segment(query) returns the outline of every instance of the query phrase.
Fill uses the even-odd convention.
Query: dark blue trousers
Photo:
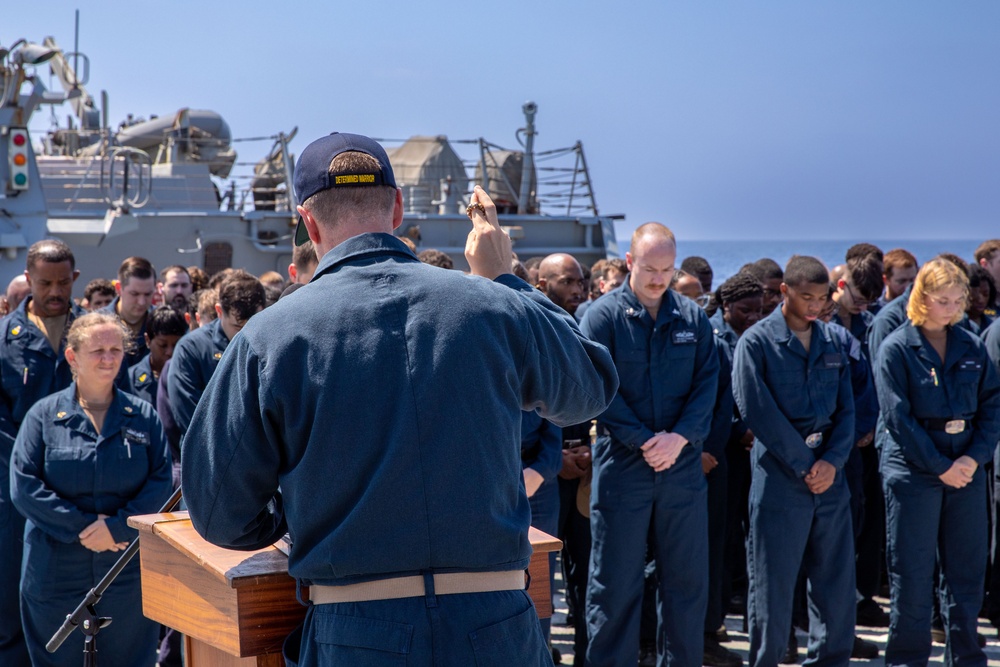
[[[885,561],[883,552],[885,539],[885,510],[881,478],[878,468],[878,452],[873,444],[861,449],[863,468],[863,488],[864,502],[861,531],[856,544],[857,559],[856,576],[859,596],[866,599],[871,598],[878,594],[882,579],[883,565]]]
[[[706,476],[707,483],[708,531],[709,556],[708,598],[704,628],[705,634],[714,634],[724,622],[729,600],[723,598],[724,585],[727,529],[727,508],[728,466],[725,456],[720,456],[718,465]]]
[[[824,494],[812,494],[805,483],[768,453],[754,453],[755,460],[750,498],[750,530],[748,539],[750,666],[776,666],[787,648],[797,579],[801,568],[805,576],[809,621],[808,655],[804,665],[848,665],[853,645],[856,603],[855,593],[854,550],[849,491],[842,471],[838,473],[834,483]]]
[[[656,474],[639,453],[629,451],[619,444],[598,441],[595,452],[591,516],[593,546],[587,600],[588,643],[587,664],[596,667],[634,667],[637,659],[647,537],[652,537],[658,576],[658,622],[657,643],[658,665],[700,667],[703,655],[703,630],[707,600],[708,566],[707,507],[706,480],[701,468],[701,447],[685,446],[673,467]]]
[[[987,660],[977,641],[978,614],[982,605],[987,555],[987,518],[985,473],[980,467],[969,485],[961,489],[948,488],[935,475],[914,471],[901,462],[883,454],[882,463],[886,505],[887,556],[891,593],[890,627],[885,659],[886,665],[926,665],[931,651],[931,620],[935,587],[934,572],[936,559],[940,566],[941,614],[947,637],[945,665],[987,665]]]
[[[94,553],[79,544],[61,543],[36,529],[27,533],[21,595],[21,614],[32,667],[78,667],[82,664],[83,634],[75,631],[54,654],[49,654],[44,646],[66,617],[97,583],[118,559],[120,552]],[[112,617],[112,623],[97,636],[98,664],[120,667],[151,667],[155,664],[159,625],[143,617],[138,558],[134,559],[107,590],[95,608],[99,616]],[[14,665],[26,663],[2,663]]]
[[[591,530],[589,517],[584,516],[577,510],[577,496],[580,483],[579,479],[566,479],[558,478],[560,497],[560,531],[558,537],[563,541],[562,558],[562,568],[567,606],[573,617],[574,633],[574,656],[573,667],[584,667],[587,644],[586,609],[586,595],[591,545]]]
[[[4,467],[0,487],[0,557],[0,665],[27,665],[29,661],[27,647],[22,629],[20,610],[20,583],[22,566],[23,540],[25,521],[10,501],[10,489],[9,476]]]
[[[286,642],[286,664],[290,667],[326,667],[332,665],[349,665],[356,667],[403,665],[410,667],[444,667],[456,665],[540,667],[553,665],[552,658],[542,638],[535,609],[528,595],[522,591],[433,596],[380,601],[316,605],[308,609],[301,638],[301,649],[296,662],[293,637]]]

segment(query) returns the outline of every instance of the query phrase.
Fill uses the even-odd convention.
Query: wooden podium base
[[[306,609],[296,600],[295,581],[287,573],[287,557],[275,547],[250,552],[228,550],[209,544],[196,533],[186,512],[131,517],[128,524],[139,530],[143,605],[143,612],[146,617],[183,633],[188,667],[284,667],[281,651],[284,640],[303,620]],[[540,618],[549,618],[552,614],[548,553],[561,549],[561,541],[531,527],[529,535],[533,553],[529,566],[530,584],[528,590]]]

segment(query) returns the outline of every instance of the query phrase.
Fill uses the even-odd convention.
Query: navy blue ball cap
[[[395,188],[396,184],[390,161],[383,147],[371,138],[361,135],[346,133],[332,133],[313,142],[304,150],[296,161],[294,173],[294,185],[297,201],[301,204],[317,193],[335,187],[359,187],[384,185]],[[380,173],[335,173],[330,171],[330,165],[335,156],[345,152],[361,152],[374,158],[380,163]],[[294,238],[296,247],[302,245],[309,240],[308,233],[300,216]]]

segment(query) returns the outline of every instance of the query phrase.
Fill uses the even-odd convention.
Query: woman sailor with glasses
[[[986,665],[986,658],[976,639],[977,617],[982,603],[987,554],[986,478],[981,466],[991,459],[1000,434],[1000,378],[979,338],[956,325],[963,317],[969,290],[967,274],[951,262],[939,257],[921,267],[907,305],[908,322],[888,336],[879,347],[875,368],[880,417],[881,468],[887,508],[887,556],[891,587],[891,615],[885,665],[926,664],[931,650],[931,620],[935,562],[939,561],[943,596],[941,609],[947,637],[946,664]]]

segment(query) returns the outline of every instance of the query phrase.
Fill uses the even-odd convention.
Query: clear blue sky
[[[270,2],[71,3],[53,0],[43,3],[7,3],[0,29],[0,44],[53,35],[65,50],[72,49],[74,9],[82,4],[80,48],[91,57],[91,93],[108,90],[113,125],[128,113],[168,115],[185,106],[221,112],[237,137],[267,135],[299,126],[294,152],[316,137],[338,129],[389,138],[434,133],[514,145],[513,132],[524,123],[519,106],[529,98],[539,103],[537,148],[544,150],[583,141],[601,213],[626,213],[629,227],[654,219],[670,224],[682,238],[822,238],[996,237],[1000,229],[1000,4],[994,0],[715,1],[616,3],[511,0],[488,12],[461,2],[386,3]],[[241,160],[256,161],[268,146],[237,146]],[[32,122],[36,129],[48,125],[45,109]]]

